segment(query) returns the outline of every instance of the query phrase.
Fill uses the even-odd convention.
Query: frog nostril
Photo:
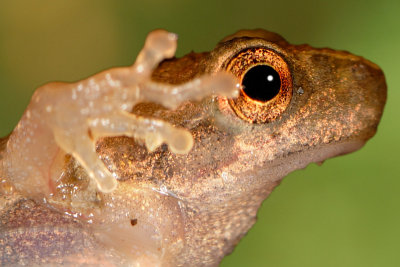
[[[279,93],[281,85],[280,77],[277,71],[271,67],[267,65],[257,65],[246,72],[242,80],[243,90],[246,95],[252,99],[264,102],[273,99]]]

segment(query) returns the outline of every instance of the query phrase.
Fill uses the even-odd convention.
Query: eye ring
[[[288,65],[280,55],[270,49],[262,48],[249,48],[240,52],[234,57],[230,61],[227,66],[227,70],[239,78],[242,85],[238,98],[229,99],[228,102],[236,114],[242,119],[251,123],[268,123],[277,119],[287,108],[292,98],[292,79]],[[256,92],[263,89],[259,86],[246,91],[245,84],[250,84],[243,81],[251,77],[257,77],[262,74],[253,74],[262,70],[261,69],[270,73],[277,73],[279,76],[279,82],[272,85],[275,87],[279,84],[279,89],[272,88],[276,92]],[[271,90],[271,88],[265,88],[264,90]],[[266,83],[266,87],[272,87]]]

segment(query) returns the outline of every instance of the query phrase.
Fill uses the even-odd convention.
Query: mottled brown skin
[[[291,73],[293,93],[290,103],[282,115],[272,122],[254,124],[239,118],[232,109],[227,98],[211,97],[200,102],[187,102],[174,111],[149,103],[138,104],[132,111],[137,114],[163,119],[190,130],[195,140],[193,149],[186,155],[172,154],[165,145],[150,154],[140,141],[125,137],[106,138],[99,140],[97,150],[107,166],[120,177],[120,184],[115,191],[109,194],[100,194],[99,202],[92,205],[98,205],[111,200],[122,205],[134,205],[124,194],[132,189],[164,186],[179,199],[180,211],[179,227],[183,229],[181,234],[185,244],[184,249],[167,251],[168,266],[215,266],[229,253],[254,223],[259,206],[286,174],[314,162],[319,162],[331,157],[351,152],[359,148],[374,135],[381,116],[386,98],[386,86],[383,73],[377,66],[369,61],[346,52],[327,49],[316,49],[307,45],[293,46],[276,34],[261,30],[251,31],[242,31],[226,38],[210,53],[192,53],[182,58],[163,61],[153,74],[153,80],[177,84],[188,81],[204,73],[211,73],[224,70],[232,58],[244,49],[251,47],[263,47],[275,51],[287,62]],[[101,261],[110,265],[123,263],[119,253],[113,252],[98,254],[103,248],[93,235],[91,227],[84,220],[60,213],[62,202],[56,197],[47,204],[31,201],[16,193],[0,197],[0,265],[55,263],[60,264],[89,266]],[[126,223],[135,220],[135,228],[142,223],[141,218],[131,218]],[[167,216],[163,218],[166,225],[176,218]],[[72,164],[67,164],[70,173],[79,168]],[[113,210],[109,209],[109,217],[113,217]],[[167,208],[171,209],[170,204],[162,202]],[[64,253],[62,257],[58,254],[61,249]]]

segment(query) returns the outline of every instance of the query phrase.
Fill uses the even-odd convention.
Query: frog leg
[[[169,123],[161,120],[150,118],[144,118],[122,110],[109,113],[101,114],[88,120],[88,126],[92,135],[94,140],[100,137],[109,136],[118,136],[123,135],[144,140],[148,150],[153,151],[163,143],[167,143],[172,153],[184,154],[188,153],[193,145],[193,138],[188,130],[175,127]],[[221,72],[214,75],[205,75],[194,80],[180,85],[170,85],[147,81],[139,86],[139,91],[140,101],[148,101],[158,103],[168,108],[176,108],[178,105],[187,100],[200,100],[204,97],[216,93],[227,96],[234,96],[238,93],[235,79],[229,74]],[[97,182],[102,189],[100,180],[105,180],[104,172],[100,170],[100,166],[98,158],[94,163],[86,166],[89,173],[99,173],[99,178],[91,175]],[[94,153],[94,148],[82,151],[82,154],[76,156],[77,160],[84,154]],[[126,103],[126,106],[132,106],[132,103]],[[98,155],[91,155],[95,159]],[[138,99],[132,99],[133,102]]]
[[[239,85],[233,75],[225,72],[220,72],[212,75],[204,75],[200,77],[183,84],[177,85],[172,85],[159,83],[152,81],[148,81],[140,86],[141,88],[140,93],[141,97],[141,101],[152,102],[160,104],[167,108],[173,109],[178,107],[183,102],[189,100],[199,101],[205,97],[212,95],[217,95],[229,97],[237,97]]]
[[[100,191],[105,192],[111,192],[116,188],[117,184],[116,180],[109,171],[101,160],[96,153],[94,140],[92,139],[87,131],[74,132],[74,138],[72,138],[62,131],[55,129],[54,132],[54,137],[57,143],[66,153],[70,153],[86,170],[88,174],[97,184]]]
[[[175,127],[169,123],[161,120],[145,118],[125,112],[120,112],[101,116],[101,117],[89,120],[89,127],[94,137],[111,136],[118,136],[123,135],[140,139],[144,139],[146,146],[149,151],[153,151],[160,145],[165,142],[173,153],[184,154],[189,152],[193,145],[193,139],[190,133],[184,129]]]

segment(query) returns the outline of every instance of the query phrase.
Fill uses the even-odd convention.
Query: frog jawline
[[[282,179],[290,173],[296,170],[305,169],[309,164],[322,162],[328,159],[339,156],[348,154],[358,150],[363,147],[367,140],[351,140],[343,142],[338,143],[336,142],[327,144],[317,149],[313,148],[303,151],[299,153],[294,153],[279,160],[272,165],[267,164],[262,168],[268,170],[268,176],[276,177],[276,182]]]

